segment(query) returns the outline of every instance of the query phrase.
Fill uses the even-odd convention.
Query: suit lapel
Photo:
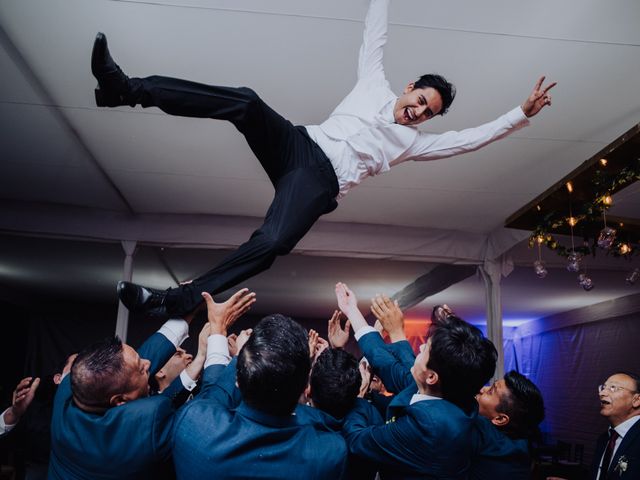
[[[636,421],[636,422],[623,438],[621,443],[612,458],[608,471],[610,477],[614,472],[615,468],[620,460],[621,456],[625,455],[629,446],[640,436],[640,421]]]

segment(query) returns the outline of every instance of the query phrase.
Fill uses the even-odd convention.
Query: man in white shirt
[[[619,372],[610,376],[598,389],[601,406],[600,414],[609,421],[610,427],[608,431],[600,436],[598,440],[592,466],[592,480],[602,480],[624,478],[631,479],[640,478],[640,377],[634,373],[626,372]]]
[[[408,85],[399,97],[391,91],[382,66],[383,48],[386,42],[388,0],[371,0],[365,23],[364,36],[359,56],[356,85],[325,122],[317,126],[294,126],[267,105],[251,89],[211,86],[168,77],[128,78],[110,57],[104,33],[97,34],[92,54],[92,72],[97,79],[96,100],[98,106],[141,105],[145,107],[156,106],[170,115],[228,120],[243,134],[274,186],[275,196],[263,224],[250,239],[217,266],[189,284],[165,291],[160,291],[125,282],[118,284],[119,299],[130,309],[162,317],[187,314],[202,302],[201,291],[220,292],[270,267],[277,256],[289,253],[320,216],[335,209],[339,199],[366,177],[379,174],[406,160],[433,160],[476,150],[529,124],[529,119],[551,102],[549,91],[556,83],[543,87],[544,76],[539,79],[530,95],[523,104],[495,120],[475,128],[438,134],[430,134],[417,130],[417,125],[435,116],[444,114],[456,95],[453,86],[439,75],[426,75]]]

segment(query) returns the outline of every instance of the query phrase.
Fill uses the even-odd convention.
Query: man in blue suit
[[[170,457],[170,440],[174,411],[173,398],[165,395],[150,396],[149,376],[155,374],[175,352],[188,333],[188,323],[182,319],[168,321],[136,351],[116,337],[97,342],[81,351],[71,367],[71,372],[62,381],[55,396],[52,420],[52,448],[48,478],[57,479],[153,479],[162,477],[162,468]],[[243,290],[218,307],[220,315],[240,314],[251,305],[253,297]]]
[[[210,341],[209,348],[215,350],[218,360],[205,366],[202,389],[199,395],[177,414],[174,427],[173,456],[177,477],[186,479],[214,477],[220,479],[235,478],[323,479],[343,478],[346,469],[347,449],[344,441],[339,434],[323,430],[322,426],[300,423],[293,414],[297,402],[307,383],[310,369],[308,338],[304,329],[290,318],[276,314],[264,318],[255,328],[236,359],[226,369],[222,366],[230,360],[225,336],[226,329],[211,330],[211,338],[218,338],[216,344]],[[233,375],[235,369],[238,390],[236,392]],[[209,314],[211,306],[206,295]]]
[[[609,431],[601,435],[598,440],[590,477],[594,480],[629,479],[640,478],[640,377],[636,374],[628,372],[619,372],[612,375],[598,388],[601,406],[600,414],[608,420],[610,425]]]
[[[512,371],[489,386],[483,387],[475,397],[478,404],[478,416],[474,425],[473,445],[474,449],[470,474],[470,478],[474,480],[505,478],[526,480],[530,477],[531,461],[529,450],[529,440],[538,434],[538,426],[544,417],[544,406],[541,392],[532,382],[518,372]],[[381,342],[374,336],[365,335],[360,339],[366,351],[373,351],[374,362],[382,365],[382,375],[386,378],[391,378],[390,388],[410,382],[411,374],[409,360],[413,353],[404,335],[403,314],[397,304],[385,296],[379,295],[372,300],[371,310],[389,334],[392,343],[386,345],[386,349],[396,357],[396,362],[389,361],[384,350],[376,347]],[[434,307],[431,319],[433,325],[440,325],[447,322],[452,313],[450,308],[445,305]]]
[[[343,284],[339,283],[336,287],[339,308],[346,314],[354,328],[360,347],[374,368],[387,362],[397,364],[397,368],[381,369],[391,373],[388,378],[381,377],[385,386],[399,392],[388,407],[387,424],[372,425],[360,401],[348,416],[343,430],[351,453],[383,465],[383,478],[434,478],[463,479],[468,475],[472,453],[472,434],[477,415],[474,396],[494,372],[497,355],[492,343],[476,328],[454,317],[436,328],[426,344],[422,346],[410,371],[413,384],[409,384],[407,376],[401,373],[405,368],[385,346],[378,332],[368,326],[358,309],[355,295]]]

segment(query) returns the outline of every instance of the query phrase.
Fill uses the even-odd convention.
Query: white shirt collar
[[[614,429],[618,434],[621,438],[625,436],[628,431],[634,426],[637,421],[640,421],[640,415],[636,415],[628,419],[617,426]]]
[[[410,401],[410,405],[421,401],[434,400],[442,400],[442,398],[429,395],[425,394],[415,393],[412,397]]]

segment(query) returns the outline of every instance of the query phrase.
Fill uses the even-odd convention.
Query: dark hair
[[[627,371],[617,371],[608,376],[610,377],[614,375],[623,375],[627,376],[633,380],[635,384],[635,391],[636,393],[640,393],[640,376],[634,373]]]
[[[357,359],[349,353],[341,349],[325,349],[317,359],[312,368],[310,379],[311,397],[316,407],[338,419],[343,418],[352,407],[358,395],[362,380]]]
[[[543,420],[545,416],[543,398],[540,391],[534,383],[523,375],[513,370],[504,375],[505,384],[509,393],[501,397],[499,403],[496,408],[497,412],[505,414],[509,416],[509,422],[502,430],[508,435],[513,438],[532,438],[537,436],[538,432],[538,426]]]
[[[430,351],[427,367],[438,374],[442,397],[466,410],[475,405],[475,396],[483,385],[490,379],[494,372],[497,359],[497,352],[492,342],[485,337],[480,330],[454,315],[449,315],[446,322],[439,325],[432,330]]]
[[[438,115],[442,115],[446,114],[456,95],[456,90],[454,85],[449,82],[442,76],[435,74],[424,74],[414,84],[414,88],[434,88],[440,95],[442,99],[442,108],[438,113]]]
[[[309,356],[308,337],[307,332],[296,322],[290,318],[280,314],[273,314],[262,319],[254,328],[251,335],[239,354],[237,365],[237,380],[244,402],[260,411],[276,415],[287,415],[292,412],[308,381],[311,364]]]
[[[123,373],[125,368],[122,342],[118,336],[113,336],[94,343],[80,351],[72,366],[70,374],[71,388],[74,399],[80,407],[92,409],[96,408],[103,409],[109,408],[111,397],[115,394],[122,392],[126,387],[128,379]]]

